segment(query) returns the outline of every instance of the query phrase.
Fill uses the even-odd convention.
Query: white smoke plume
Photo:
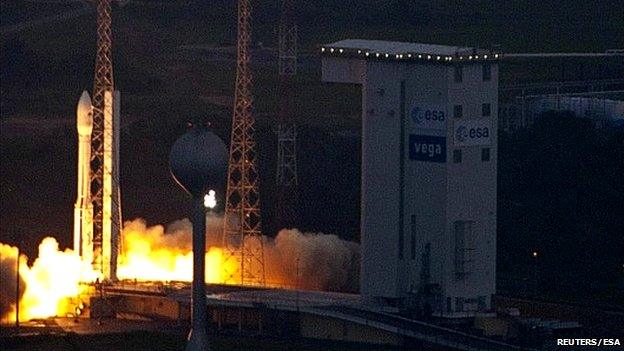
[[[6,244],[0,243],[0,318],[5,319],[11,313],[15,311],[16,292],[17,284],[17,248]],[[20,276],[20,289],[18,294],[20,299],[23,295],[25,288],[24,280]],[[21,256],[21,264],[26,265],[26,256]]]
[[[264,237],[264,248],[265,270],[267,282],[302,289],[332,291],[353,292],[357,290],[359,275],[359,244],[343,240],[335,235],[319,233],[303,233],[296,229],[282,229],[275,238]],[[160,262],[168,266],[170,271],[190,271],[183,276],[191,276],[189,264],[181,264],[180,262],[190,262],[189,257],[192,250],[192,223],[187,219],[178,220],[165,227],[161,225],[148,226],[144,219],[136,219],[125,223],[123,231],[124,250],[126,258],[129,251],[149,250],[151,255],[161,257]],[[223,217],[210,212],[207,216],[207,231],[206,235],[208,249],[222,246]],[[174,258],[170,253],[177,253],[179,258]],[[140,246],[149,243],[146,247],[136,247],[138,242]],[[164,251],[161,256],[158,251]],[[180,259],[184,255],[184,260]]]
[[[346,241],[333,234],[313,233],[303,233],[296,229],[282,229],[274,239],[265,238],[265,269],[269,280],[276,276],[302,289],[330,291],[353,292],[357,290],[359,275],[359,244],[352,242]]]

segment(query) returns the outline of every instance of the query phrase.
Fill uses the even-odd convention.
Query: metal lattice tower
[[[278,151],[276,180],[277,190],[277,229],[288,228],[295,226],[298,218],[296,209],[297,199],[297,158],[296,154],[297,132],[294,115],[294,90],[295,86],[293,79],[297,69],[297,27],[294,14],[294,0],[281,0],[281,12],[279,28],[279,54],[278,63],[280,92],[279,117],[277,132]]]
[[[97,0],[97,50],[92,104],[93,110],[92,153],[91,162],[91,184],[94,216],[93,221],[93,232],[94,268],[102,273],[105,279],[116,280],[116,268],[119,245],[119,238],[121,215],[118,181],[117,146],[118,140],[115,135],[114,109],[116,96],[114,89],[112,57],[111,0]]]
[[[259,187],[259,178],[256,162],[255,122],[252,113],[252,76],[250,68],[250,54],[249,50],[251,30],[251,9],[250,0],[238,0],[237,64],[234,107],[232,125],[228,170],[225,215],[223,239],[224,244],[226,261],[236,260],[237,270],[226,272],[228,282],[249,285],[265,285],[263,241],[261,226]]]

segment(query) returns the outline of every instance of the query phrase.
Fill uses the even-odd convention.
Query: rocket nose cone
[[[77,127],[79,134],[84,135],[91,134],[93,125],[92,108],[91,100],[89,95],[87,91],[83,91],[77,106]]]

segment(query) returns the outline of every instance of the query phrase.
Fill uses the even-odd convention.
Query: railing
[[[528,350],[528,349],[468,334],[454,330],[381,312],[375,312],[357,309],[350,307],[334,306],[330,307],[310,309],[305,309],[305,312],[331,316],[361,324],[386,330],[402,335],[419,339],[435,344],[462,350]]]
[[[549,82],[526,83],[522,84],[500,84],[499,89],[501,91],[528,90],[535,89],[556,89],[576,87],[602,88],[602,90],[607,87],[615,85],[624,85],[624,79],[606,79],[604,80],[591,80],[571,81]]]
[[[481,350],[502,351],[520,351],[529,349],[492,340],[435,325],[409,319],[383,312],[338,305],[318,306],[297,306],[274,303],[255,303],[248,301],[227,301],[228,305],[241,307],[274,309],[330,317],[355,323],[413,338],[433,344],[460,350],[473,351]]]

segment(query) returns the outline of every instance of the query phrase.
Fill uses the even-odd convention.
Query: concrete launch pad
[[[333,342],[368,345],[431,347],[435,349],[445,349],[468,350],[473,349],[506,350],[521,349],[514,346],[435,325],[398,316],[393,308],[373,299],[361,295],[327,292],[268,289],[223,285],[208,285],[206,289],[210,329],[216,333],[264,336],[287,338],[300,338]],[[115,310],[118,316],[124,314],[186,323],[190,318],[190,286],[186,283],[143,283],[122,282],[102,288],[106,300]]]

